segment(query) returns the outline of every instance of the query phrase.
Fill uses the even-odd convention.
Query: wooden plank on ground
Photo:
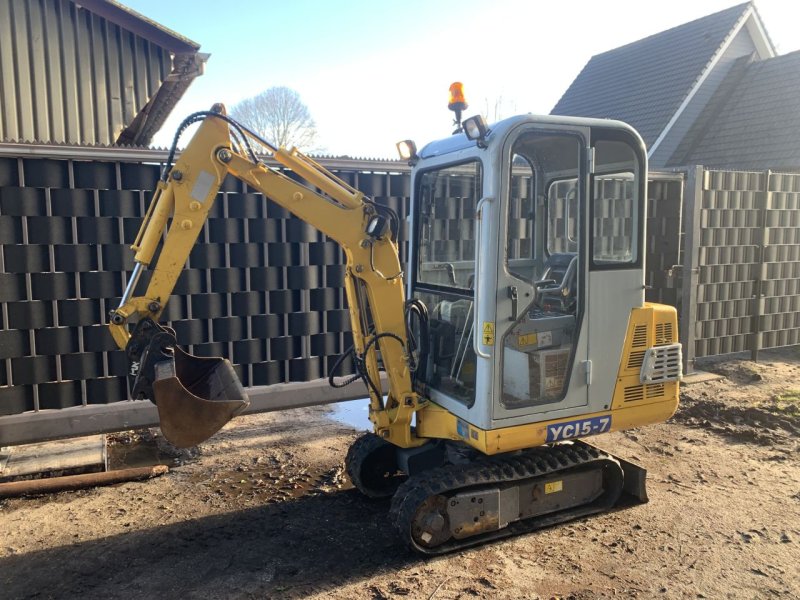
[[[691,373],[684,375],[680,384],[688,385],[723,379],[725,376],[714,373],[696,370]]]
[[[101,434],[78,438],[9,447],[0,450],[0,478],[6,478],[58,471],[97,467],[101,470],[106,470],[107,464],[106,444],[105,435]]]

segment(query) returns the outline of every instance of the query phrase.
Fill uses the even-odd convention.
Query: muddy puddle
[[[107,436],[107,456],[108,470],[164,465],[172,467],[183,464],[194,457],[191,450],[181,450],[173,447],[157,434],[147,430],[115,433]]]
[[[255,500],[268,503],[288,501],[305,496],[330,492],[351,487],[340,465],[330,468],[306,465],[291,456],[257,458],[250,466],[240,465],[231,470],[224,470],[196,475],[192,479],[193,483],[206,491],[205,500],[217,499],[246,501]]]

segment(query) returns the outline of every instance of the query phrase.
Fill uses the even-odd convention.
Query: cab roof
[[[511,117],[490,125],[488,134],[485,140],[486,144],[490,146],[498,140],[502,140],[516,127],[522,124],[536,124],[544,126],[562,126],[616,128],[628,131],[643,144],[641,137],[630,125],[618,120],[577,117],[570,117],[546,115],[536,115],[529,113]],[[425,159],[445,155],[466,149],[475,145],[474,141],[468,139],[464,133],[459,133],[446,138],[433,141],[425,145],[419,153],[420,158]]]

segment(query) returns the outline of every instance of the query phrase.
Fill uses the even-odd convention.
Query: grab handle
[[[480,314],[480,308],[479,299],[482,287],[480,283],[482,281],[481,262],[481,251],[480,247],[481,243],[482,213],[484,206],[494,199],[489,197],[484,197],[478,202],[476,210],[476,237],[475,249],[476,253],[475,260],[475,281],[479,283],[474,290],[474,317],[476,324],[473,328],[473,348],[477,356],[487,359],[491,358],[491,354],[483,352],[480,348],[478,329],[477,324]]]

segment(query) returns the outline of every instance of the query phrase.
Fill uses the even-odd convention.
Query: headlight
[[[416,145],[412,140],[404,140],[397,143],[396,145],[399,155],[402,160],[412,161],[418,159]]]
[[[476,115],[463,121],[463,128],[467,138],[474,141],[478,140],[482,141],[486,136],[488,132],[488,127],[485,121],[481,115]]]

